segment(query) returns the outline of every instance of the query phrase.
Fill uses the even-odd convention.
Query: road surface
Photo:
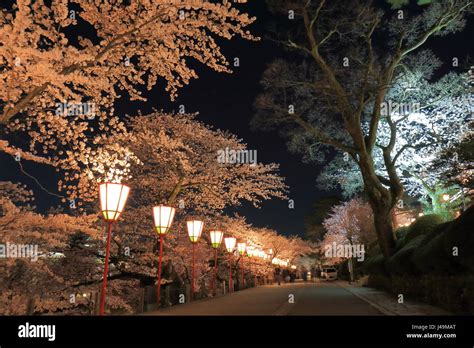
[[[302,283],[262,286],[236,292],[215,298],[201,300],[146,313],[146,315],[381,315],[383,314],[366,302],[340,286],[336,282]]]

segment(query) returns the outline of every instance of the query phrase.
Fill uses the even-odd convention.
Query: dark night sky
[[[252,42],[237,38],[230,41],[223,41],[221,46],[224,54],[231,62],[235,56],[240,58],[240,67],[234,69],[234,74],[218,73],[202,66],[195,65],[200,78],[179,91],[180,95],[176,102],[172,103],[164,90],[164,84],[157,84],[152,91],[145,94],[147,102],[128,102],[126,97],[117,104],[118,115],[135,115],[139,109],[146,115],[154,108],[166,111],[177,111],[179,104],[185,105],[187,112],[200,112],[198,119],[217,128],[228,130],[241,138],[248,144],[248,148],[257,150],[259,162],[267,163],[274,162],[281,164],[280,171],[290,189],[289,198],[295,201],[295,209],[288,209],[288,201],[274,200],[264,202],[260,210],[246,204],[237,209],[238,213],[247,217],[248,221],[258,226],[268,226],[285,235],[294,234],[302,235],[303,231],[304,216],[311,210],[312,203],[321,197],[332,194],[317,189],[315,182],[319,169],[313,165],[303,164],[299,156],[288,152],[284,141],[275,133],[254,132],[250,130],[249,123],[254,113],[253,106],[255,98],[259,91],[259,80],[267,64],[277,57],[285,54],[282,48],[275,43],[265,39],[265,29],[270,17],[263,1],[259,0],[250,2],[240,8],[258,18],[251,28],[253,33],[262,37],[262,41]],[[57,205],[59,201],[40,190],[34,182],[19,173],[18,168],[11,158],[0,154],[0,180],[22,181],[34,189],[38,207],[43,211],[50,205]],[[472,23],[463,33],[455,35],[456,39],[435,38],[430,45],[444,62],[450,61],[453,56],[464,57],[471,47],[469,35],[472,31]],[[25,164],[25,168],[36,175],[44,186],[48,187],[51,191],[55,191],[55,180],[48,169],[41,169]]]

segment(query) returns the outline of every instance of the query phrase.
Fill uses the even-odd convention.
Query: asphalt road
[[[357,297],[347,290],[339,286],[334,282],[322,282],[320,283],[299,283],[261,286],[236,292],[215,298],[201,300],[146,313],[146,315],[381,315],[383,314],[363,300]]]

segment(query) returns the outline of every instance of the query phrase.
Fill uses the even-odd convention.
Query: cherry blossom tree
[[[144,165],[136,165],[131,168],[131,183],[137,193],[134,198],[139,205],[161,202],[178,205],[180,209],[207,211],[220,211],[228,206],[238,206],[241,201],[249,201],[257,208],[261,202],[273,198],[285,198],[286,186],[278,173],[278,165],[274,164],[222,162],[219,158],[219,153],[228,149],[238,152],[249,151],[244,143],[234,135],[210,127],[196,120],[194,115],[174,115],[157,112],[150,115],[131,118],[130,131],[126,136],[117,138],[117,142],[128,148]]]
[[[99,268],[95,258],[91,258],[88,251],[78,250],[75,246],[77,238],[87,235],[89,239],[101,240],[102,233],[96,226],[97,216],[84,216],[78,217],[62,214],[44,216],[36,213],[23,204],[31,202],[32,196],[30,191],[25,190],[23,186],[7,182],[0,182],[0,238],[5,253],[11,248],[26,247],[31,248],[29,253],[9,255],[0,262],[1,276],[0,286],[1,290],[0,312],[4,315],[9,314],[25,314],[30,301],[35,300],[30,313],[53,313],[57,312],[66,313],[72,309],[81,310],[86,314],[91,314],[91,308],[87,308],[85,299],[76,298],[76,294],[89,293],[92,289],[91,285],[100,281]],[[112,296],[111,301],[116,304],[120,302],[127,307],[125,302],[116,297]]]
[[[329,217],[324,220],[323,224],[327,231],[324,241],[321,243],[324,245],[334,242],[338,244],[362,244],[366,245],[375,240],[376,237],[373,220],[373,213],[369,204],[360,198],[354,198],[339,205],[334,206]]]
[[[70,199],[77,198],[70,182],[82,180],[82,174],[96,156],[106,155],[110,166],[123,167],[124,163],[115,163],[116,158],[108,155],[111,151],[107,137],[124,132],[124,125],[115,115],[114,102],[127,94],[130,100],[146,100],[142,94],[144,89],[151,90],[156,84],[165,86],[166,91],[173,100],[179,90],[199,76],[191,66],[196,61],[218,72],[231,72],[228,62],[215,39],[229,40],[237,36],[251,40],[257,40],[245,29],[256,20],[241,12],[228,1],[211,2],[207,1],[152,1],[134,0],[127,2],[106,1],[96,2],[73,0],[34,1],[19,0],[10,7],[2,8],[0,12],[0,107],[0,151],[13,155],[18,160],[30,160],[54,166],[64,174],[64,178],[59,184],[59,188]],[[12,144],[12,138],[5,132],[14,132],[29,140],[29,146]],[[75,29],[79,25],[91,27],[85,36]],[[102,149],[106,142],[109,149]],[[122,149],[114,148],[114,154]]]
[[[127,131],[110,138],[110,154],[114,154],[113,149],[123,149],[117,155],[115,163],[123,163],[123,169],[112,166],[101,156],[95,157],[84,177],[88,180],[80,182],[76,187],[81,190],[76,194],[88,202],[96,201],[97,181],[124,179],[134,188],[120,223],[114,229],[110,259],[111,267],[115,273],[111,274],[110,285],[126,280],[138,282],[141,286],[155,284],[157,269],[157,239],[151,216],[151,207],[159,203],[174,205],[177,209],[177,215],[171,233],[166,237],[163,262],[168,271],[163,274],[164,281],[175,281],[181,285],[189,282],[191,262],[190,256],[191,244],[188,239],[184,221],[194,215],[205,222],[205,227],[220,226],[230,231],[239,231],[238,224],[232,220],[223,225],[221,213],[224,208],[236,206],[246,200],[258,207],[262,201],[272,198],[285,198],[286,186],[277,171],[279,166],[272,164],[219,163],[217,151],[227,148],[246,152],[246,145],[234,136],[225,132],[214,130],[200,122],[196,121],[192,115],[171,115],[158,112],[151,115],[131,118]],[[196,269],[197,289],[211,280],[209,263],[212,255],[206,235],[196,246],[197,258]],[[85,238],[78,244],[80,248],[96,252],[90,258],[97,258],[102,247],[95,237],[96,244]],[[131,166],[125,156],[133,156],[136,160]]]

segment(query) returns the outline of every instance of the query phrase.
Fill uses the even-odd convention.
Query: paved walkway
[[[144,315],[337,315],[446,315],[451,314],[443,310],[429,305],[408,301],[403,304],[398,303],[396,297],[379,290],[352,285],[344,281],[328,282],[317,282],[301,282],[289,284],[261,286],[236,292],[215,298],[206,299],[149,312]]]
[[[232,293],[220,297],[201,300],[186,304],[166,308],[156,311],[146,313],[146,315],[381,315],[381,312],[363,300],[333,282],[323,283],[302,283],[262,286]]]

